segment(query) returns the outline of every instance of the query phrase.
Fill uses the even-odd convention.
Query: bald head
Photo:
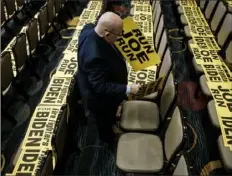
[[[119,17],[121,16],[119,16],[114,13],[110,12],[107,12],[103,14],[100,18],[97,24],[97,27],[105,30],[106,29],[110,31],[114,31],[115,29],[117,32],[118,28],[119,30],[123,28],[123,22],[121,18]]]

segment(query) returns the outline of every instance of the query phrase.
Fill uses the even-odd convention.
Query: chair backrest
[[[155,35],[155,45],[156,51],[159,47],[158,45],[160,40],[164,27],[164,22],[163,15],[161,15],[160,21],[158,25],[157,33]]]
[[[5,0],[5,2],[8,18],[9,18],[15,13],[16,9],[15,0]]]
[[[24,33],[20,33],[16,38],[15,44],[13,45],[12,50],[13,52],[16,65],[16,68],[17,72],[20,72],[23,67],[25,63],[28,58],[27,52],[26,41],[26,34]]]
[[[153,29],[154,31],[153,32],[155,37],[157,30],[159,21],[162,19],[160,19],[162,12],[161,14],[161,9],[160,2],[158,1],[156,2],[157,10],[155,7],[155,12],[153,12],[155,16],[155,19]]]
[[[160,45],[159,43],[158,54],[161,60],[163,59],[164,54],[165,50],[167,47],[168,46],[167,41],[167,35],[166,30],[164,30],[161,40]]]
[[[55,14],[58,14],[61,7],[61,0],[57,0],[53,1],[55,2]]]
[[[217,142],[218,146],[218,148],[221,160],[224,167],[227,171],[232,172],[232,153],[229,148],[224,146],[224,143],[222,135],[220,135]]]
[[[48,23],[51,23],[54,17],[54,0],[48,0],[47,3],[47,11],[48,17],[47,20],[48,18]]]
[[[177,90],[176,86],[177,86],[175,81],[174,76],[172,72],[170,72],[168,76],[167,80],[162,92],[160,102],[160,112],[161,120],[164,120],[170,112],[173,107],[175,102],[176,102]]]
[[[206,7],[205,12],[205,16],[208,21],[210,19],[212,14],[213,14],[214,9],[216,6],[218,1],[209,1]]]
[[[204,11],[207,4],[206,1],[208,0],[201,0],[200,3],[200,7],[202,11]]]
[[[12,80],[14,77],[12,66],[11,55],[11,53],[7,51],[6,51],[1,54],[1,91],[3,92],[5,91],[10,87]]]
[[[16,0],[17,7],[21,7],[26,4],[26,0]]]
[[[160,78],[168,74],[171,68],[172,64],[171,56],[171,52],[170,52],[169,48],[167,48],[166,53],[165,53],[163,61],[161,63],[158,74],[158,78]]]
[[[1,25],[3,25],[6,20],[5,10],[3,1],[1,0]]]
[[[38,18],[39,27],[40,33],[40,38],[41,40],[46,33],[47,33],[48,29],[48,20],[47,16],[48,18],[47,9],[47,5],[46,5],[42,7],[39,13]]]
[[[38,44],[38,23],[37,19],[33,19],[28,25],[26,31],[27,36],[28,40],[30,55],[33,53],[36,48]]]
[[[225,57],[226,61],[232,64],[232,42],[230,39],[230,42],[227,48],[226,47],[226,51],[225,54],[226,52]]]
[[[185,176],[189,176],[190,174],[189,167],[186,160],[186,157],[182,154],[179,159],[172,175],[177,176],[183,175]]]
[[[218,6],[212,19],[210,26],[211,26],[211,30],[214,32],[216,31],[219,26],[219,24],[223,17],[226,12],[227,8],[226,10],[226,7],[222,1],[221,1]]]
[[[185,132],[184,131],[183,119],[182,115],[178,106],[176,106],[172,114],[170,122],[165,133],[164,140],[164,152],[167,160],[170,162],[182,148],[182,145],[184,141]]]
[[[39,175],[44,176],[53,175],[53,160],[52,151],[49,151],[47,154],[47,155],[43,164],[42,166],[41,164],[40,173]]]
[[[67,119],[67,108],[68,107],[64,106],[60,114],[59,115],[58,119],[58,123],[55,129],[54,134],[52,138],[52,143],[55,147],[57,154],[58,161],[60,159],[63,153],[65,144],[66,142],[67,134],[68,130]]]
[[[232,31],[232,27],[231,23],[232,19],[232,14],[228,13],[225,18],[220,30],[217,36],[217,40],[219,45],[222,47],[224,46],[225,42],[227,39],[227,38]]]

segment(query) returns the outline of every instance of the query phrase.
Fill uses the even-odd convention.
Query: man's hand
[[[137,84],[130,84],[132,85],[127,85],[127,86],[129,89],[128,93],[132,94],[136,94],[140,88],[141,86]]]

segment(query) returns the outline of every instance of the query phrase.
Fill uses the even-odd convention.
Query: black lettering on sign
[[[34,113],[31,121],[27,132],[26,134],[24,146],[27,147],[37,147],[48,146],[48,144],[46,145],[44,144],[43,137],[46,132],[49,123],[50,124],[55,122],[58,116],[60,109],[61,108],[51,107],[47,108],[42,106],[38,106],[35,111]],[[53,132],[54,126],[51,127],[53,127],[52,130]]]
[[[42,99],[41,104],[52,105],[63,105],[66,101],[67,91],[68,93],[68,88],[71,82],[72,78],[73,77],[64,77],[54,76],[51,81]]]
[[[221,82],[222,81],[220,76],[217,71],[217,70],[214,65],[212,65],[206,64],[208,65],[203,65],[203,66],[205,69],[209,79],[211,82]]]
[[[220,75],[223,82],[229,82],[229,81],[226,74],[221,66],[222,65],[215,65],[215,69],[216,68],[219,75]]]
[[[224,126],[224,129],[227,141],[226,139],[226,141],[228,145],[232,145],[232,118],[230,117],[221,117],[223,126]]]
[[[135,83],[136,79],[136,75],[135,71],[131,68],[131,69],[129,73],[128,82],[131,83]]]
[[[123,51],[129,59],[130,61],[134,61],[138,60],[141,64],[144,62],[149,61],[148,53],[149,54],[153,52],[155,52],[146,40],[139,29],[135,29],[127,33],[123,32],[123,37],[116,40],[117,44],[121,47]],[[125,39],[127,40],[128,44],[126,43]]]
[[[89,17],[91,13],[91,11],[89,10],[84,10],[81,15],[80,19],[85,19],[85,20],[89,19]]]
[[[71,40],[66,50],[64,51],[68,51],[72,53],[77,53],[77,49],[78,39],[74,39],[72,40]]]
[[[40,162],[40,159],[44,153],[41,152],[40,149],[27,149],[22,151],[21,155],[23,155],[20,161],[17,162],[20,162],[16,171],[17,174],[16,175],[20,174],[20,173],[24,175],[32,175],[37,166],[38,162]]]
[[[65,58],[62,59],[60,65],[58,67],[56,74],[60,76],[72,76],[76,73],[78,65],[77,62],[77,56],[64,55]]]

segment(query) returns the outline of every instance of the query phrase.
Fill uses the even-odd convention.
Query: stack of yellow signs
[[[131,2],[131,3],[134,8],[134,14],[133,18],[127,17],[124,21],[124,35],[116,41],[116,45],[119,50],[127,60],[128,74],[128,84],[132,84],[134,83],[142,85],[146,84],[150,82],[155,81],[156,77],[156,72],[157,68],[156,64],[160,64],[160,59],[154,49],[153,40],[153,35],[152,14],[152,10],[149,1],[138,1],[136,0]]]
[[[64,116],[62,116],[65,109],[67,105],[66,98],[67,100],[68,91],[73,82],[73,78],[76,74],[78,68],[77,65],[77,50],[78,38],[80,34],[83,25],[80,21],[80,27],[77,26],[72,39],[67,47],[63,53],[63,57],[60,62],[56,69],[56,73],[52,77],[48,86],[40,102],[37,106],[34,112],[27,130],[26,134],[24,138],[22,147],[21,152],[15,167],[12,174],[6,174],[9,175],[15,175],[22,174],[37,175],[41,171],[41,167],[44,163],[44,158],[47,158],[47,151],[52,151],[53,159],[53,168],[55,168],[56,162],[56,151],[52,143],[52,137],[59,123],[59,119]],[[94,22],[101,10],[101,1],[90,2],[88,7],[93,8],[97,5],[91,18]],[[92,14],[91,10],[85,9],[82,14],[80,19],[86,19],[87,14],[85,13],[89,12]]]
[[[205,75],[207,79],[207,84],[212,94],[216,106],[217,114],[219,121],[225,146],[230,148],[232,152],[232,127],[231,129],[232,121],[232,74],[224,62],[220,58],[218,54],[220,50],[207,22],[204,17],[199,7],[193,1],[186,0],[182,0],[180,4],[183,6],[184,14],[187,20],[188,24],[194,43],[190,45],[192,51],[197,64],[201,65],[204,71]]]

